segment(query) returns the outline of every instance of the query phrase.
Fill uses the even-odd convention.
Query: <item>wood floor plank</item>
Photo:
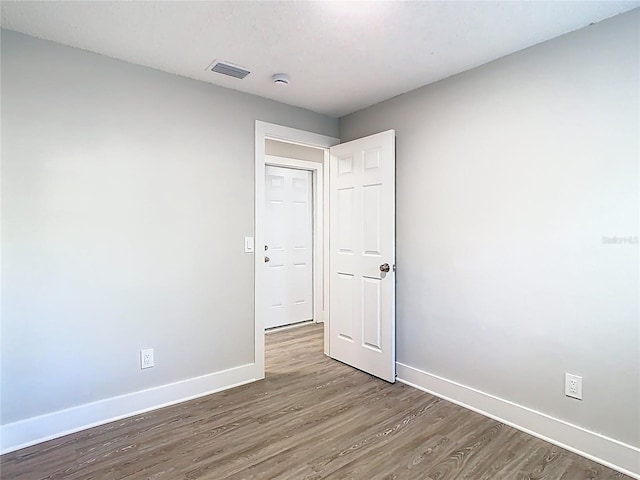
[[[307,326],[270,333],[266,336],[267,372],[265,380],[107,424],[5,455],[0,458],[0,478],[10,480],[222,480],[303,480],[338,479],[387,480],[631,480],[626,476],[488,418],[402,384],[389,384],[322,355],[323,330],[319,325]]]

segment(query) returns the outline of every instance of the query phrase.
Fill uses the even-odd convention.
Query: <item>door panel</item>
[[[362,345],[376,350],[381,352],[381,341],[380,337],[381,325],[380,297],[381,293],[380,279],[375,278],[363,277],[363,282],[363,326]]]
[[[336,359],[391,382],[395,380],[395,132],[392,130],[336,146],[331,148],[330,181],[330,334],[329,355]],[[389,272],[381,272],[382,264],[390,264]]]
[[[353,312],[354,298],[354,276],[350,274],[338,272],[334,278],[335,288],[332,289],[334,293],[330,301],[336,311]],[[335,323],[331,323],[332,334],[336,334],[338,336],[353,341],[354,334],[353,330],[353,315],[346,315],[335,318]]]
[[[265,166],[266,222],[266,243],[268,250],[260,253],[270,260],[265,263],[265,280],[268,311],[265,323],[265,329],[313,319],[313,274],[312,265],[313,251],[312,228],[312,193],[311,172],[281,167]]]

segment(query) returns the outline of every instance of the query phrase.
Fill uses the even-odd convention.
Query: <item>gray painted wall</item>
[[[1,420],[3,424],[85,403],[254,362],[253,256],[243,252],[243,236],[253,234],[254,123],[256,119],[337,137],[338,121],[315,113],[2,30],[2,293]],[[140,348],[155,348],[155,368],[141,371],[138,358]]]
[[[637,236],[639,232],[639,84],[639,14],[636,10],[341,118],[340,137],[345,141],[392,128],[397,131],[397,355],[400,362],[571,422],[635,446],[640,446],[640,336],[638,244],[605,245],[602,236]],[[584,401],[564,397],[564,372],[584,376]]]
[[[320,163],[324,163],[324,150],[316,148],[307,147],[300,145],[269,139],[265,140],[265,154],[270,155]]]

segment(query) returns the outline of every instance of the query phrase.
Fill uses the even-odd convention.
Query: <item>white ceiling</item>
[[[337,1],[311,2],[277,1],[171,2],[157,1],[135,2],[16,2],[3,0],[1,6],[1,27],[134,63],[235,89],[333,116],[339,117],[386,99],[480,65],[508,54],[640,6],[640,1],[473,1],[359,2]],[[242,81],[204,70],[215,59],[226,60],[249,69],[252,73]],[[279,72],[291,74],[291,84],[287,87],[273,85],[271,75]]]

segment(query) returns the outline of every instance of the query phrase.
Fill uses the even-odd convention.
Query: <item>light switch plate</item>
[[[254,237],[245,237],[244,248],[245,253],[253,253],[254,251]]]

